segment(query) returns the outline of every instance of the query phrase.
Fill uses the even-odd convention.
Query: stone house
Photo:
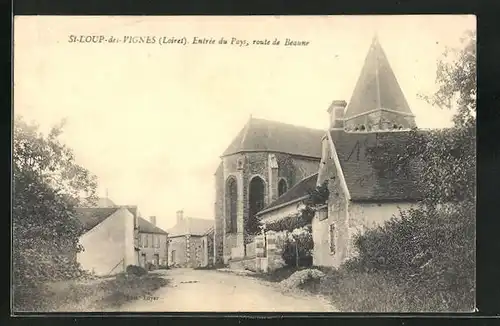
[[[168,230],[169,239],[168,248],[169,266],[176,267],[188,267],[192,268],[209,266],[213,264],[213,257],[214,251],[213,247],[214,235],[214,220],[186,217],[181,209],[176,214],[177,221],[173,228]]]
[[[224,154],[216,175],[216,237],[217,255],[223,257],[225,262],[245,256],[242,245],[246,238],[251,239],[244,227],[253,216],[263,224],[274,222],[299,212],[303,201],[310,190],[328,180],[329,197],[326,205],[318,208],[311,224],[314,243],[313,264],[321,266],[337,266],[355,254],[352,241],[355,234],[382,223],[401,210],[410,208],[421,199],[415,187],[415,180],[418,176],[418,165],[399,167],[395,156],[393,167],[381,166],[369,150],[383,143],[404,143],[408,141],[408,131],[416,126],[415,119],[379,42],[376,36],[372,42],[349,104],[344,101],[334,101],[328,110],[330,123],[328,131],[314,131],[296,126],[294,132],[284,133],[278,131],[283,124],[258,121],[256,129],[251,120]],[[253,188],[249,181],[255,174],[263,179],[260,195],[264,204],[257,211],[248,209],[254,198],[248,194]],[[285,179],[288,190],[276,193],[281,178]],[[295,167],[298,161],[300,168],[290,174],[290,167]],[[305,155],[308,159],[308,164],[302,164]],[[304,145],[305,139],[309,144],[306,151]],[[393,173],[397,169],[404,173]],[[294,158],[300,151],[299,159]],[[288,160],[281,159],[284,154]]]
[[[77,216],[82,224],[83,228],[83,233],[80,237],[79,242],[84,247],[84,251],[77,254],[77,261],[81,264],[82,268],[86,270],[102,276],[114,274],[125,271],[127,265],[138,265],[139,259],[136,243],[136,231],[138,223],[139,213],[136,206],[116,206],[114,207],[102,207],[76,208]]]
[[[167,266],[167,261],[168,257],[167,246],[168,236],[167,232],[156,226],[156,216],[151,216],[149,221],[141,217],[138,218],[138,235],[139,257],[139,263],[141,267],[147,268],[150,263],[154,268],[158,268],[162,266]]]

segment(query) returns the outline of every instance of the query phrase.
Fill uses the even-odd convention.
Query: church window
[[[247,228],[246,228],[248,232],[253,233],[258,231],[258,224],[257,219],[255,215],[264,208],[264,202],[265,188],[264,181],[258,176],[253,178],[250,182],[249,197],[249,218],[247,224]]]
[[[278,192],[279,196],[282,196],[287,190],[287,185],[285,180],[283,179],[281,179],[278,184]]]
[[[329,227],[329,234],[330,252],[331,254],[335,254],[335,226],[332,222]]]
[[[238,198],[237,187],[236,179],[231,177],[227,182],[226,187],[226,231],[229,233],[237,233],[237,202]]]

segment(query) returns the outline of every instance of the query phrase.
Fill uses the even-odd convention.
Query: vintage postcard
[[[444,15],[390,16],[16,16],[14,20],[14,78],[12,294],[12,312],[323,312],[471,312],[475,310],[476,82],[476,16]]]

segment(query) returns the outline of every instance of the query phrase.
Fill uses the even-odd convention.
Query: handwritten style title
[[[237,38],[233,37],[229,38],[222,37],[217,39],[210,37],[193,37],[189,39],[185,37],[155,36],[124,36],[120,37],[101,35],[69,35],[68,43],[104,43],[115,44],[146,44],[169,45],[227,45],[240,47],[257,46],[270,46],[308,46],[311,42],[302,40],[297,40],[286,38],[283,40],[277,38],[271,39],[254,39],[250,40]]]

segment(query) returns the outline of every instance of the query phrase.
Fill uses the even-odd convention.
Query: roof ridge
[[[325,129],[318,128],[314,128],[306,126],[296,124],[275,120],[260,118],[252,118],[250,119],[260,121],[274,123],[298,128],[302,128],[312,130],[325,132]]]

